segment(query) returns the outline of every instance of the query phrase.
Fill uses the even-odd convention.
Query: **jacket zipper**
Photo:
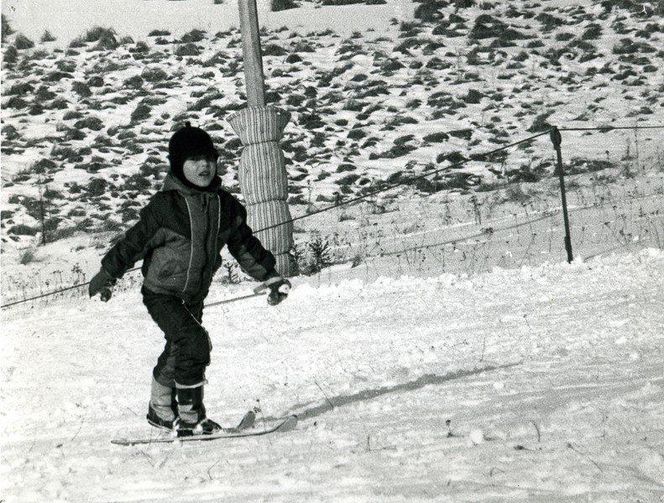
[[[220,231],[221,209],[221,202],[219,194],[216,194],[217,199],[218,201],[217,230],[214,242],[214,251],[216,256],[216,252],[217,253],[218,241]]]
[[[189,216],[190,224],[190,253],[189,266],[188,264],[186,279],[184,287],[182,291],[183,295],[185,293],[189,282],[194,252],[194,226],[192,216],[191,208],[189,202],[185,196],[185,203],[186,203]]]

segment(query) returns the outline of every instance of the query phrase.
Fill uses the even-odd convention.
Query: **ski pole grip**
[[[270,278],[266,280],[252,290],[257,294],[261,293],[270,287],[272,285],[284,281],[283,277],[277,275]],[[289,293],[287,291],[281,293]],[[288,285],[282,285],[283,287]],[[279,290],[281,291],[281,287]]]
[[[269,286],[264,283],[261,283],[253,289],[254,294],[260,294],[266,291],[268,287]]]

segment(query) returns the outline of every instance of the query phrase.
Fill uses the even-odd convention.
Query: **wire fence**
[[[393,205],[398,218],[385,219],[390,210],[376,203],[376,197],[399,188],[412,187],[414,183],[463,166],[467,161],[462,161],[390,183],[383,183],[376,189],[273,225],[254,231],[258,234],[288,223],[311,223],[309,228],[300,229],[298,262],[305,260],[304,255],[309,255],[305,270],[329,281],[362,275],[367,278],[378,275],[449,272],[473,274],[496,267],[515,267],[565,259],[563,214],[571,221],[569,232],[571,249],[586,259],[620,249],[645,246],[664,247],[664,168],[660,156],[615,166],[600,163],[585,169],[569,165],[557,173],[564,174],[564,186],[551,177],[542,184],[508,184],[486,192],[475,191],[463,196],[446,194],[439,197],[419,198]],[[476,160],[532,142],[546,135],[553,137],[555,132],[580,133],[632,130],[662,130],[664,125],[636,125],[627,126],[567,127],[553,128],[471,157]],[[39,284],[39,294],[25,289],[9,302],[2,305],[2,309],[43,299],[85,294],[89,283],[78,272],[75,284],[44,292],[44,281]],[[355,219],[354,229],[321,235],[320,230],[334,228],[332,224]],[[123,281],[128,288],[141,280],[133,268]],[[348,213],[336,213],[336,218],[329,216],[333,211],[341,209]],[[413,215],[419,213],[418,219],[413,222]]]

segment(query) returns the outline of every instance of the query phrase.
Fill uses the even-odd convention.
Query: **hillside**
[[[400,193],[419,195],[461,194],[472,215],[471,196],[477,190],[480,203],[506,183],[527,185],[551,178],[554,153],[547,138],[487,158],[478,155],[554,125],[662,123],[664,102],[663,18],[637,2],[523,2],[436,2],[417,5],[414,21],[393,21],[387,30],[359,32],[343,37],[329,30],[308,32],[282,27],[261,30],[269,102],[293,114],[282,145],[287,157],[292,212],[299,215],[312,205],[319,208],[434,168],[455,165],[432,180],[420,180]],[[102,28],[90,29],[70,42],[38,42],[32,48],[19,33],[9,34],[3,46],[2,233],[4,259],[14,264],[42,238],[42,210],[46,242],[123,230],[134,221],[142,204],[159,187],[166,171],[166,141],[172,130],[187,119],[211,131],[220,150],[224,184],[238,192],[235,169],[242,146],[223,120],[245,103],[239,31],[233,28],[213,33],[194,29],[178,36],[156,26],[144,40]],[[566,134],[563,145],[567,169],[574,173],[592,172],[619,186],[634,162],[647,176],[661,171],[661,131]],[[321,12],[353,12],[354,6],[314,9]],[[292,13],[314,11],[308,4]],[[395,9],[392,2],[373,9]],[[468,160],[461,169],[454,164]]]

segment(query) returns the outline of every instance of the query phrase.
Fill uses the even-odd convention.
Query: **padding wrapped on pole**
[[[296,274],[296,266],[291,255],[293,226],[287,202],[288,194],[288,187],[284,156],[279,143],[290,117],[288,113],[273,107],[250,106],[231,115],[227,121],[239,137],[244,147],[240,160],[238,175],[240,186],[247,208],[250,228],[258,231],[257,236],[266,248],[272,252],[277,260],[277,271],[283,275],[288,276]]]

